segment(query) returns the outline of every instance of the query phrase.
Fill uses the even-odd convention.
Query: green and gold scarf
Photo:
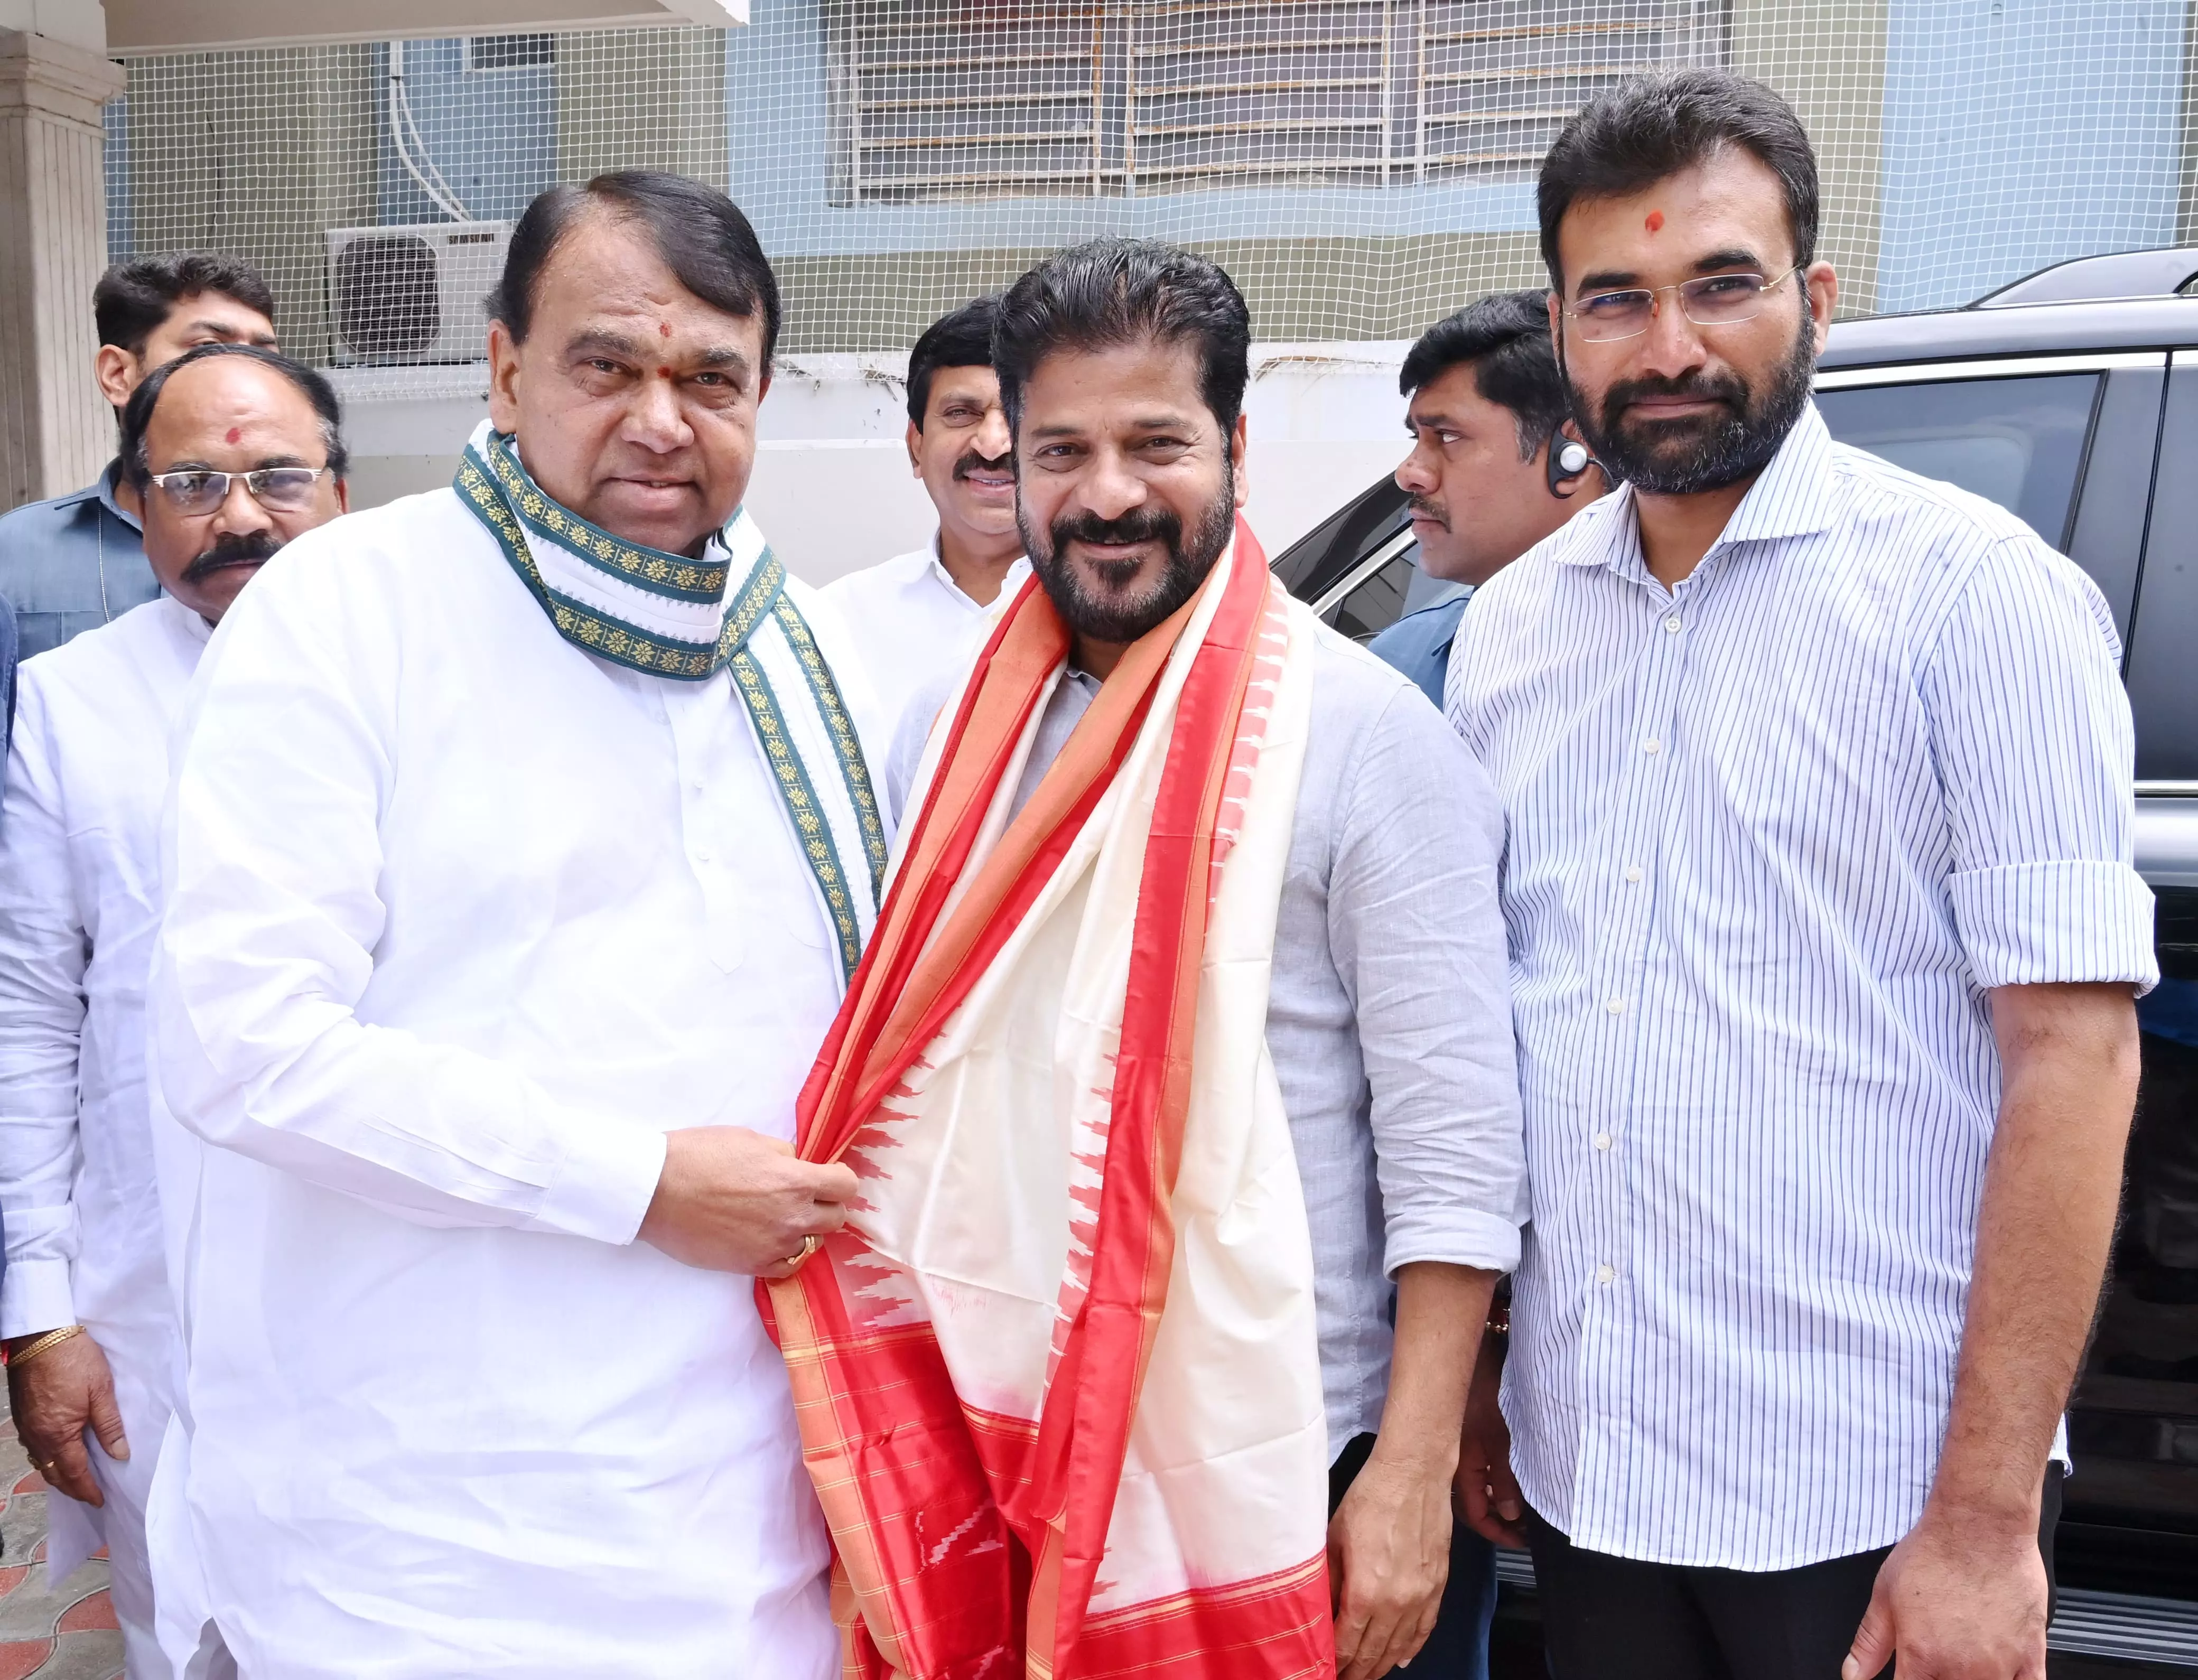
[[[695,559],[655,550],[618,538],[555,502],[533,482],[506,436],[483,421],[468,443],[454,481],[458,497],[482,522],[561,636],[592,655],[662,678],[699,683],[727,670],[746,707],[837,937],[844,981],[852,975],[875,916],[887,857],[883,822],[858,735],[834,679],[800,613],[785,590],[786,572],[743,509]]]

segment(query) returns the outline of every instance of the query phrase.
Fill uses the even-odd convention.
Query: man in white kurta
[[[836,762],[791,654],[808,633],[825,665],[845,657],[830,610],[778,571],[737,503],[777,309],[767,265],[730,201],[677,177],[623,175],[544,195],[519,226],[497,309],[493,402],[456,485],[356,516],[293,547],[216,641],[172,793],[172,894],[153,990],[163,1096],[202,1140],[182,1290],[189,1354],[188,1506],[212,1619],[247,1677],[704,1676],[823,1680],[835,1670],[824,1529],[802,1467],[785,1371],[759,1321],[751,1276],[807,1252],[800,1225],[710,1246],[695,1209],[695,1148],[748,1152],[710,1191],[732,1232],[781,1140],[875,904],[862,763]],[[795,1162],[818,1231],[853,1188]],[[874,723],[859,684],[826,683],[859,728]],[[699,506],[706,544],[658,537]],[[706,227],[707,247],[667,241],[666,222]]]
[[[991,358],[991,334],[999,316],[999,298],[987,294],[949,313],[928,327],[910,352],[907,385],[907,445],[912,473],[922,481],[938,514],[938,529],[922,547],[834,580],[823,591],[847,622],[865,676],[894,719],[939,677],[963,665],[1030,572],[1015,518],[1012,444]]]
[[[0,1202],[6,1209],[7,1271],[0,1285],[0,1332],[16,1357],[11,1373],[15,1424],[51,1485],[45,1565],[56,1583],[103,1544],[111,1557],[111,1592],[133,1680],[160,1674],[144,1511],[172,1400],[174,1343],[144,1065],[144,987],[159,914],[159,835],[171,729],[216,621],[268,555],[342,510],[342,450],[316,407],[335,412],[326,383],[299,365],[227,346],[156,372],[126,414],[122,466],[143,500],[145,552],[162,594],[24,665],[0,830]],[[212,483],[230,469],[262,474],[253,481]]]

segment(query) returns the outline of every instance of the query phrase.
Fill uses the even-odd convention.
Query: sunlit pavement
[[[0,1680],[118,1680],[124,1673],[123,1646],[107,1592],[108,1567],[102,1557],[88,1562],[56,1590],[49,1589],[44,1558],[47,1485],[30,1465],[12,1421],[4,1416],[4,1390],[0,1390]]]

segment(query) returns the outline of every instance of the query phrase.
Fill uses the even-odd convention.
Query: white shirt
[[[561,638],[485,531],[447,491],[343,519],[293,543],[254,581],[213,640],[171,797],[170,900],[151,991],[163,1097],[205,1142],[181,1268],[191,1419],[189,1499],[214,1616],[245,1674],[345,1677],[739,1675],[745,1680],[826,1680],[838,1665],[827,1603],[825,1531],[801,1459],[784,1369],[760,1323],[749,1278],[692,1270],[633,1240],[660,1176],[667,1129],[732,1124],[789,1138],[794,1099],[838,1001],[837,962],[822,901],[730,677],[678,683],[602,663]],[[829,660],[845,651],[834,616],[792,584]],[[865,687],[841,685],[870,740],[878,719]]]
[[[1013,597],[1030,573],[1028,561],[1019,556],[1011,565],[992,605],[980,605],[961,589],[939,558],[937,535],[926,547],[836,579],[823,587],[823,595],[838,607],[853,638],[854,647],[888,718],[897,723],[909,705],[939,677],[965,664],[992,621],[997,608]]]
[[[2132,735],[2110,616],[2096,587],[2013,516],[1974,497],[1835,444],[1810,409],[1692,575],[1668,590],[1645,570],[1630,490],[1596,503],[1479,591],[1452,654],[1451,714],[1496,781],[1509,825],[1504,874],[1532,1197],[1503,1396],[1522,1491],[1577,1546],[1638,1559],[1759,1571],[1791,1567],[1895,1543],[1921,1514],[1947,1417],[2000,1078],[1986,992],[2010,983],[2154,981],[2151,895],[2131,868]]]
[[[4,1208],[7,1264],[0,1286],[0,1337],[14,1337],[82,1321],[110,1353],[148,1355],[160,1369],[172,1315],[163,1271],[160,1220],[144,1090],[143,991],[158,919],[160,817],[168,777],[168,733],[210,631],[200,616],[166,595],[23,666],[0,828],[0,1208]]]
[[[153,1658],[142,1516],[174,1397],[175,1315],[166,1276],[146,1076],[144,991],[158,921],[160,815],[168,778],[170,730],[211,632],[198,613],[165,595],[24,664],[0,823],[0,1209],[4,1209],[7,1266],[0,1285],[0,1336],[13,1337],[82,1322],[112,1371],[131,1456],[123,1463],[91,1453],[108,1503],[97,1511],[55,1494],[49,1504],[48,1561],[56,1581],[102,1543],[113,1560],[116,1602],[137,1667]]]

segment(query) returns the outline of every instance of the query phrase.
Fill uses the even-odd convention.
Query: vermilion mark
[[[233,427],[226,433],[226,441],[233,445],[241,440],[241,428]]]
[[[668,367],[660,366],[657,370],[658,375],[662,378],[672,378],[672,370]]]
[[[672,335],[672,329],[668,323],[660,323],[660,335],[667,338]]]
[[[1652,211],[1646,218],[1645,224],[1647,230],[1653,234],[1660,231],[1665,224],[1665,218],[1661,211]]]

